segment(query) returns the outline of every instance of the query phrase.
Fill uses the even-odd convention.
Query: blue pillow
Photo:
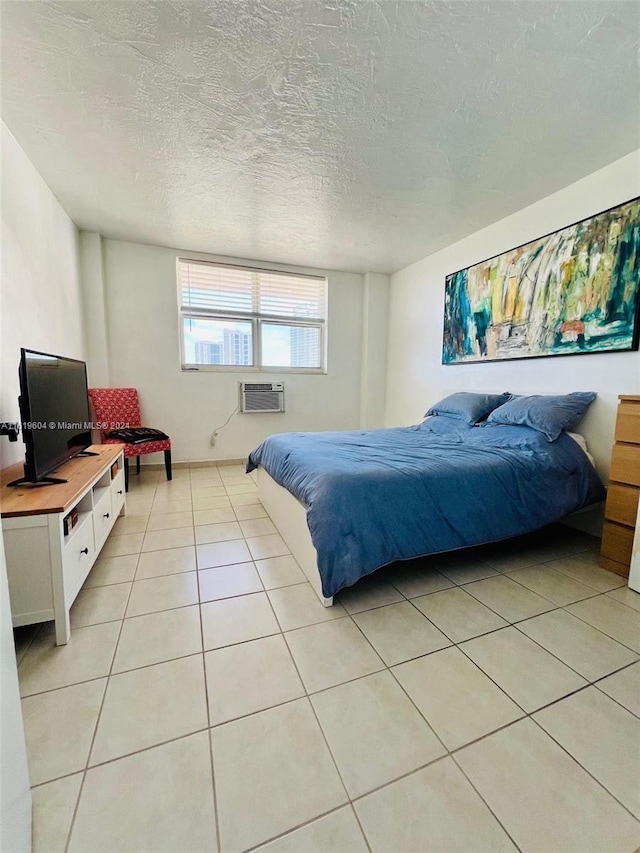
[[[457,392],[445,398],[433,406],[426,412],[425,416],[438,415],[459,419],[473,425],[484,418],[497,407],[501,406],[512,397],[508,392],[501,394],[485,394],[469,392]]]
[[[548,396],[535,395],[515,397],[490,413],[486,424],[519,425],[526,426],[542,432],[549,442],[556,440],[563,430],[570,428],[580,420],[589,406],[597,396],[595,392],[574,392],[566,395]]]

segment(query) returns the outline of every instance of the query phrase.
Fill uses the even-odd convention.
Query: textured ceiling
[[[279,0],[116,2],[110,0],[2,1],[2,110],[4,120],[77,225],[112,237],[240,257],[358,271],[392,272],[562,187],[639,147],[638,63],[640,4],[623,0],[587,2],[499,1]]]

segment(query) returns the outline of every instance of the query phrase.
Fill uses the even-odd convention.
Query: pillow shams
[[[566,395],[546,396],[537,395],[522,397],[515,397],[492,412],[487,419],[487,424],[518,425],[527,426],[542,432],[550,443],[559,437],[562,431],[576,424],[582,417],[589,406],[597,396],[595,392],[574,392]]]
[[[495,409],[508,401],[512,396],[507,392],[500,394],[485,394],[470,392],[458,392],[444,398],[428,410],[424,416],[439,415],[462,420],[473,425],[484,418]]]

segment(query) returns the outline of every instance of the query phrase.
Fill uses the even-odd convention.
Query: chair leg
[[[140,455],[137,455],[136,460],[136,474],[139,475],[140,473]]]
[[[166,472],[167,480],[170,481],[172,480],[172,471],[171,454],[171,450],[164,450],[164,455]]]
[[[129,484],[129,458],[125,456],[124,461],[124,470],[125,488],[125,492],[128,492]]]

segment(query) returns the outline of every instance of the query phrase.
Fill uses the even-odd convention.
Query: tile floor
[[[596,539],[559,526],[505,544],[391,567],[341,595],[333,608],[323,609],[257,498],[255,486],[239,466],[177,470],[171,484],[154,472],[132,477],[127,516],[119,520],[72,610],[72,637],[67,647],[54,647],[51,624],[17,630],[16,643],[34,802],[34,850],[122,853],[266,850],[272,853],[412,853],[419,851],[539,851],[543,853],[634,851],[640,844],[640,597],[597,566]]]

